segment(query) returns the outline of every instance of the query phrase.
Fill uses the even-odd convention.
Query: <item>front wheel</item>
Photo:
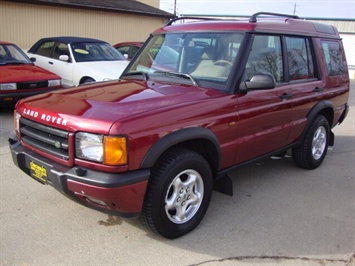
[[[173,149],[165,154],[152,170],[152,173],[148,185],[141,217],[141,222],[154,232],[171,239],[179,237],[193,230],[202,220],[208,208],[212,193],[212,174],[209,166],[205,159],[198,153],[185,149]]]
[[[307,169],[314,169],[321,165],[326,155],[329,143],[330,129],[328,121],[323,115],[319,115],[315,117],[308,129],[300,146],[296,147],[292,151],[293,158],[297,166]]]

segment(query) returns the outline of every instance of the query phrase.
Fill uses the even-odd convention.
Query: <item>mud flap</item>
[[[331,131],[330,130],[329,142],[329,146],[334,146],[334,142],[335,136],[333,132]]]
[[[225,194],[229,196],[233,196],[233,184],[232,180],[227,173],[224,176],[216,180],[214,183],[213,189],[221,193]]]

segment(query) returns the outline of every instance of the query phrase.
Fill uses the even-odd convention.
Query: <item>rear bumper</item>
[[[42,157],[21,145],[17,137],[10,137],[9,144],[14,164],[20,168],[25,173],[41,183],[50,185],[60,192],[72,199],[91,208],[127,217],[133,217],[138,216],[141,211],[148,180],[150,173],[149,169],[140,170],[123,173],[107,173],[74,167],[75,168],[69,168],[57,163]],[[40,169],[38,173],[33,170]]]

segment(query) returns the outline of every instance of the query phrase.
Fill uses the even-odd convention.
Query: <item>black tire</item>
[[[140,219],[142,223],[154,232],[167,238],[172,239],[179,237],[193,230],[202,220],[208,208],[212,194],[212,175],[210,167],[205,159],[198,153],[185,149],[178,148],[170,151],[163,155],[152,170],[151,176],[148,185],[142,212]]]
[[[328,148],[330,132],[330,129],[328,121],[323,115],[317,115],[309,127],[300,146],[293,149],[292,152],[293,159],[297,166],[307,169],[315,169],[321,165],[326,155]]]
[[[96,81],[92,78],[85,78],[81,83],[82,84],[93,83]]]

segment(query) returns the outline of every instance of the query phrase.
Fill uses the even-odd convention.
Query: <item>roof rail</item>
[[[250,17],[249,21],[250,23],[257,22],[257,17],[261,15],[264,15],[278,17],[283,17],[299,19],[299,17],[295,15],[281,14],[277,13],[263,12],[259,12],[254,14]]]
[[[179,20],[187,19],[202,20],[218,20],[214,18],[210,18],[196,17],[190,17],[186,16],[186,17],[183,16],[181,17],[174,18],[168,21],[165,25],[165,26],[169,26],[173,24],[175,22]]]

